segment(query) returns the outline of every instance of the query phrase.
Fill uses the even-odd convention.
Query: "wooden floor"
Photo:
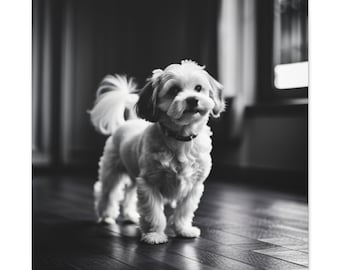
[[[96,224],[93,211],[92,194],[92,181],[83,177],[48,177],[35,177],[33,181],[33,269],[51,270],[56,269],[91,269],[95,270],[114,269],[220,269],[224,270],[253,269],[308,269],[308,210],[306,202],[301,198],[291,195],[251,188],[240,187],[208,179],[202,201],[193,222],[201,228],[201,237],[197,239],[186,239],[172,238],[167,244],[151,246],[139,242],[139,232],[135,225],[121,224],[119,233],[113,232],[110,227]]]

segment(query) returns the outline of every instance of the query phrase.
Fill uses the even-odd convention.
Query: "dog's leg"
[[[199,184],[193,188],[193,189],[183,200],[179,201],[175,210],[174,214],[171,219],[175,231],[177,235],[184,237],[191,238],[198,237],[200,234],[200,230],[198,227],[192,226],[192,222],[194,215],[195,211],[198,207],[204,188],[203,184]]]
[[[120,202],[124,196],[124,187],[125,183],[123,180],[124,178],[122,174],[113,174],[109,176],[111,178],[104,181],[98,181],[95,185],[95,191],[100,187],[100,195],[96,198],[95,203],[96,212],[98,217],[98,222],[106,223],[116,225],[116,220],[119,215],[119,208]]]
[[[166,218],[164,214],[164,204],[163,199],[160,193],[152,187],[148,186],[143,178],[137,178],[137,184],[138,206],[138,210],[140,214],[140,227],[142,231],[142,236],[141,240],[149,244],[159,244],[164,243],[168,241],[167,235],[165,234],[166,222]]]
[[[125,197],[122,203],[122,213],[124,220],[130,221],[136,224],[138,224],[139,219],[139,215],[137,211],[137,188],[136,184],[132,184],[131,186],[126,187],[125,193]]]
[[[96,213],[98,217],[98,221],[106,223],[115,224],[115,221],[119,214],[119,203],[123,198],[123,188],[125,184],[124,178],[125,179],[124,175],[119,169],[119,159],[117,155],[114,150],[114,147],[112,141],[112,136],[107,141],[105,146],[103,155],[100,160],[99,165],[99,172],[98,181],[94,184],[95,207]]]

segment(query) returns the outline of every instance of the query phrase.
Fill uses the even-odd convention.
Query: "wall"
[[[107,73],[129,73],[136,77],[141,84],[154,68],[163,67],[184,58],[191,58],[206,65],[210,73],[217,76],[217,23],[218,1],[190,0],[165,1],[163,6],[152,7],[158,1],[154,0],[144,3],[131,1],[108,0],[88,1],[71,1],[35,0],[33,8],[33,157],[34,165],[63,166],[79,165],[83,168],[96,167],[98,158],[101,154],[105,137],[96,133],[90,123],[86,111],[92,106],[98,81]],[[264,108],[256,106],[247,110],[238,136],[230,137],[231,126],[227,111],[223,119],[211,123],[215,130],[214,143],[214,165],[293,171],[307,171],[307,106],[273,106]],[[249,88],[249,83],[254,81],[241,82]],[[257,55],[264,49],[258,46]],[[244,1],[244,7],[248,7],[249,1]]]
[[[281,171],[300,172],[307,172],[308,136],[307,105],[285,105],[287,106],[258,107],[248,108],[246,112],[242,136],[240,141],[232,143],[226,143],[220,138],[215,146],[220,149],[216,154],[216,161],[219,166],[224,165],[243,168],[277,170]]]

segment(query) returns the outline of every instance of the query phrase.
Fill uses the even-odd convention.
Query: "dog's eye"
[[[201,85],[196,85],[195,88],[196,91],[199,92],[201,91],[202,87]]]
[[[172,86],[169,90],[168,92],[169,94],[174,96],[178,94],[181,90],[178,86]]]

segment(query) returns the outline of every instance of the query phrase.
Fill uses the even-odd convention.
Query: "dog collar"
[[[175,139],[179,141],[187,142],[192,140],[196,138],[197,136],[197,134],[193,134],[188,136],[183,136],[178,134],[174,131],[171,130],[167,127],[160,123],[160,126],[163,133],[167,136]]]

